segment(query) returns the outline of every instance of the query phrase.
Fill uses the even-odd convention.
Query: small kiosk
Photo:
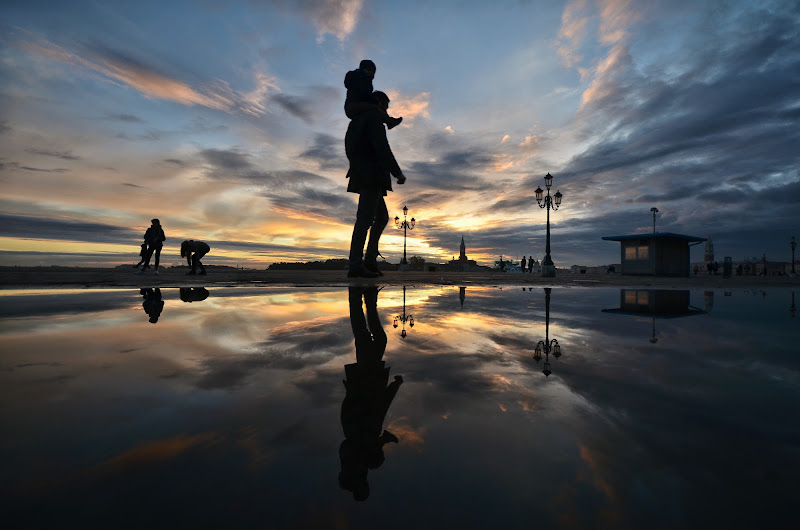
[[[604,240],[621,242],[621,275],[684,276],[688,277],[690,273],[690,246],[706,241],[706,238],[670,233],[652,233],[601,237]]]

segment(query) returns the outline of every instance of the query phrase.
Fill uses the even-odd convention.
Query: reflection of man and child
[[[351,324],[355,340],[356,362],[345,365],[345,381],[346,395],[341,407],[341,421],[345,438],[339,449],[341,468],[339,475],[340,488],[351,491],[355,500],[362,501],[369,497],[368,471],[380,467],[385,459],[383,447],[388,442],[398,443],[397,437],[382,427],[390,405],[403,381],[402,377],[398,375],[389,383],[390,370],[382,359],[388,341],[377,311],[378,288],[373,286],[367,288],[349,287],[349,307]],[[366,310],[366,319],[362,308],[362,295]]]
[[[154,255],[155,257],[153,274],[158,275],[158,270],[163,243],[166,239],[165,234],[159,219],[156,218],[151,220],[151,225],[146,231],[143,237],[144,241],[141,246],[140,254],[141,260],[133,267],[137,269],[142,268],[135,274],[144,274],[145,271],[150,268],[150,261]],[[206,275],[206,269],[199,260],[210,251],[209,245],[202,241],[196,240],[186,240],[182,242],[180,249],[180,254],[182,258],[186,257],[188,265],[192,268],[186,275],[193,275],[197,274],[197,268],[200,267],[199,275]]]

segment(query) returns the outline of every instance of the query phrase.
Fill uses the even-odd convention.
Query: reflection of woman
[[[196,271],[198,265],[200,268],[200,275],[205,275],[206,273],[205,268],[199,260],[210,251],[209,245],[202,241],[186,240],[181,243],[181,257],[186,257],[187,263],[191,266],[191,270],[186,274],[191,275],[197,274]]]
[[[142,305],[144,310],[149,316],[149,322],[156,324],[164,307],[164,303],[162,299],[160,289],[158,288],[143,288],[139,290],[144,300]]]
[[[403,381],[402,376],[395,376],[393,383],[388,383],[390,370],[382,359],[387,343],[387,339],[377,312],[377,287],[363,288],[349,287],[350,320],[355,340],[356,362],[345,366],[346,380],[343,381],[346,389],[346,394],[341,411],[341,421],[345,439],[340,446],[339,453],[341,465],[339,476],[340,487],[352,492],[355,500],[364,500],[369,497],[368,470],[378,468],[384,461],[383,445],[389,442],[398,442],[397,437],[381,428],[389,407]],[[366,320],[361,306],[362,292],[367,314]]]

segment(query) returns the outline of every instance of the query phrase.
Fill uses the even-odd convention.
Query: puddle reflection
[[[405,287],[324,289],[246,288],[38,291],[8,291],[0,295],[0,422],[3,426],[0,490],[3,511],[13,520],[24,517],[28,527],[153,527],[153,519],[165,526],[270,527],[371,528],[444,527],[531,527],[531,505],[537,506],[536,526],[648,528],[655,512],[662,527],[769,526],[793,507],[800,429],[789,412],[800,407],[800,365],[794,293],[787,290],[522,289],[470,286],[430,288]],[[757,448],[758,458],[741,458]]]

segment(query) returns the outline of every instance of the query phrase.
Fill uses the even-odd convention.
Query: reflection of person
[[[144,310],[149,316],[149,322],[156,324],[164,307],[164,303],[162,299],[160,289],[158,288],[140,288],[140,293],[143,297],[143,301],[142,306]]]
[[[165,235],[162,227],[161,227],[159,219],[151,219],[151,225],[147,230],[144,236],[144,240],[147,245],[147,251],[142,270],[138,271],[137,274],[143,274],[145,270],[149,267],[150,260],[155,252],[154,274],[158,274],[158,270],[160,258],[160,254],[165,240]]]
[[[189,288],[179,288],[179,292],[180,298],[183,302],[197,302],[205,300],[210,295],[206,288],[202,287],[191,287]]]
[[[350,164],[347,176],[349,180],[347,191],[359,194],[359,199],[356,220],[351,240],[347,277],[375,278],[380,275],[377,266],[378,246],[380,237],[389,219],[384,197],[392,188],[390,174],[396,178],[398,184],[403,184],[406,180],[390,148],[380,113],[376,110],[363,113],[351,121],[345,137],[345,151]],[[374,92],[375,100],[384,111],[389,106],[389,98],[383,92]],[[368,230],[370,235],[365,253],[364,246]]]
[[[376,104],[373,97],[373,85],[372,81],[376,72],[376,67],[373,61],[364,59],[361,62],[358,69],[347,72],[344,80],[344,84],[347,89],[346,98],[344,108],[348,118],[353,119],[362,113],[377,109],[381,112],[381,121],[386,124],[390,130],[402,122],[402,118],[396,118],[390,117],[385,109],[380,109]]]
[[[377,301],[378,289],[373,286],[365,289],[349,287],[350,320],[355,340],[356,354],[356,363],[345,365],[346,380],[343,381],[346,389],[346,395],[341,408],[341,422],[345,437],[339,448],[340,464],[339,483],[341,488],[352,492],[355,500],[365,500],[369,497],[368,470],[380,467],[384,461],[383,445],[389,442],[398,443],[398,437],[381,428],[390,405],[403,381],[402,376],[395,376],[393,383],[388,383],[390,370],[382,359],[387,343],[387,339],[377,312]],[[366,308],[366,320],[362,308],[362,292]]]
[[[187,272],[187,275],[193,275],[197,274],[196,270],[199,265],[200,269],[200,275],[205,275],[206,273],[204,266],[199,260],[210,251],[209,245],[202,241],[188,240],[182,241],[180,253],[181,257],[186,257],[188,263],[191,267],[191,271]]]

